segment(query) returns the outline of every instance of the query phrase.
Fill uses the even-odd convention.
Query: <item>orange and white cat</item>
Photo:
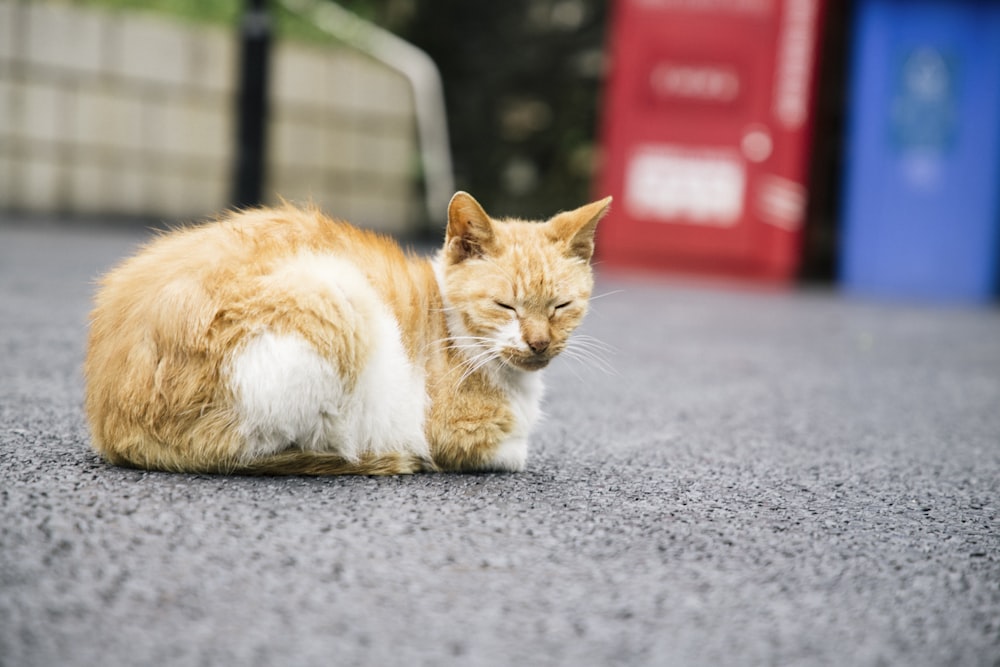
[[[86,406],[94,448],[112,463],[156,470],[253,474],[396,474],[430,470],[523,470],[530,432],[539,416],[542,393],[541,369],[561,352],[586,313],[593,282],[590,265],[596,224],[609,208],[610,197],[542,222],[491,219],[470,195],[459,192],[451,200],[444,246],[433,260],[406,254],[391,240],[310,211],[289,206],[236,213],[209,224],[172,231],[160,237],[105,276],[96,297],[85,364]]]

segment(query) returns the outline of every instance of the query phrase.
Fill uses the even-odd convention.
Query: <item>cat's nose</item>
[[[537,339],[530,339],[526,341],[529,347],[533,353],[538,354],[544,352],[548,349],[550,342],[547,338],[541,338]]]

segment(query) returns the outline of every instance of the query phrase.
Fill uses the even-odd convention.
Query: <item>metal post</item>
[[[272,30],[271,20],[267,7],[267,0],[247,0],[240,28],[241,56],[236,114],[237,118],[237,129],[233,195],[233,204],[237,207],[255,206],[262,203],[262,190],[264,174],[269,56]]]

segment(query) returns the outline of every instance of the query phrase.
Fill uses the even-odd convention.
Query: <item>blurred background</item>
[[[987,303],[997,300],[1000,238],[1000,3],[987,0],[510,0],[501,4],[435,0],[0,0],[0,215],[140,220],[156,223],[201,218],[233,205],[313,200],[331,214],[407,238],[439,236],[450,191],[468,189],[494,214],[543,217],[610,193],[617,201],[598,241],[605,267],[676,272],[771,284],[834,283],[848,291],[891,298]]]

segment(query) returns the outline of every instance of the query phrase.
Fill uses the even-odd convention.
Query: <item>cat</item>
[[[525,467],[529,433],[540,415],[543,370],[563,349],[586,313],[593,284],[591,265],[596,224],[609,211],[610,197],[539,222],[491,218],[471,195],[458,191],[450,201],[444,245],[432,259],[405,253],[394,240],[325,216],[316,209],[289,205],[229,213],[212,222],[165,232],[104,276],[94,299],[85,364],[85,405],[93,448],[112,464],[160,471],[275,475],[404,474],[426,471],[520,471]]]

